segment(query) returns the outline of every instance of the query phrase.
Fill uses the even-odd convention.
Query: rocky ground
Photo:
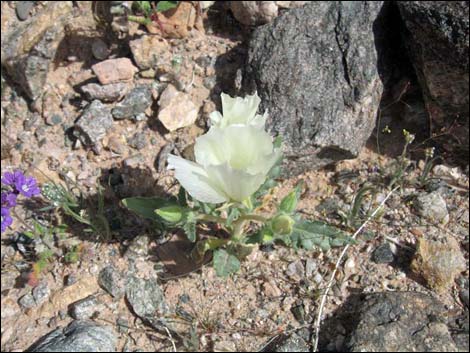
[[[208,114],[220,107],[220,92],[234,93],[243,86],[241,72],[251,48],[246,44],[252,29],[239,24],[223,4],[201,10],[204,31],[197,29],[197,18],[174,38],[149,33],[150,29],[131,22],[126,32],[115,32],[106,27],[106,11],[92,2],[62,2],[56,6],[44,2],[2,2],[2,173],[19,169],[37,178],[40,186],[49,181],[74,183],[82,192],[86,203],[96,207],[99,188],[103,190],[106,217],[111,228],[109,236],[86,232],[84,226],[56,210],[39,210],[46,205],[41,197],[17,204],[12,225],[1,236],[1,351],[45,351],[73,349],[87,351],[310,351],[314,340],[314,324],[321,299],[341,250],[318,251],[292,250],[279,245],[260,247],[243,262],[240,272],[227,279],[217,277],[208,260],[195,264],[190,257],[191,246],[179,232],[159,232],[125,209],[118,201],[126,197],[176,194],[178,188],[164,161],[169,152],[191,158],[194,139],[208,129]],[[394,193],[348,251],[327,299],[319,337],[319,351],[366,350],[467,351],[469,332],[469,196],[468,165],[457,164],[446,144],[453,140],[442,131],[430,138],[427,125],[415,117],[424,115],[424,99],[413,91],[415,80],[405,90],[395,83],[395,94],[383,93],[379,125],[357,157],[283,179],[270,196],[279,201],[300,179],[306,181],[298,209],[307,218],[324,220],[351,233],[365,220],[367,211],[378,205],[388,192],[386,186],[405,143],[402,132],[405,128],[418,136],[409,147],[411,163],[399,180],[403,186]],[[49,230],[61,224],[68,226],[63,233],[48,234],[54,253],[36,279],[27,276],[38,255],[50,243],[38,236],[33,242],[20,234],[33,228],[36,221]],[[436,161],[424,184],[415,183],[426,167],[422,150],[436,140],[436,152],[445,158]],[[339,215],[348,213],[360,188],[371,185],[377,192],[367,194],[356,219],[346,220]],[[43,32],[48,28],[44,41],[18,44],[18,37]],[[274,123],[274,131],[282,129],[282,124]],[[302,147],[293,143],[290,153]]]

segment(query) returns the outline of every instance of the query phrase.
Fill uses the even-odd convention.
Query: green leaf
[[[228,239],[212,238],[208,238],[197,242],[197,243],[194,251],[196,252],[196,256],[200,258],[204,256],[207,251],[217,249],[228,243]]]
[[[229,253],[223,249],[217,249],[214,253],[213,264],[217,275],[221,277],[226,277],[233,273],[237,272],[240,267],[240,262],[237,257]]]
[[[261,228],[258,232],[253,235],[249,237],[248,236],[246,243],[248,244],[252,244],[257,243],[262,244],[271,243],[274,239],[274,235],[272,231],[268,226]]]
[[[154,212],[159,216],[165,221],[171,223],[176,223],[180,222],[185,214],[186,210],[183,208],[177,205],[173,205],[171,206],[167,206],[156,209]]]
[[[255,246],[256,245],[252,244],[232,243],[234,244],[230,244],[229,248],[229,252],[235,256],[240,260],[244,259],[251,254],[255,247]]]
[[[303,182],[299,182],[296,186],[288,195],[283,198],[279,206],[279,210],[281,211],[289,214],[294,212],[297,206],[298,201],[301,193],[301,187],[302,189]]]
[[[138,10],[139,10],[145,14],[145,15],[149,16],[152,10],[152,8],[150,2],[151,1],[138,1],[136,2],[137,6]]]
[[[292,227],[295,222],[289,215],[281,213],[273,218],[271,221],[271,228],[276,235],[287,235],[291,234],[293,229]]]
[[[293,231],[291,235],[292,245],[296,248],[301,247],[310,250],[316,246],[325,251],[333,247],[343,246],[352,243],[353,239],[338,229],[323,222],[317,221],[308,221],[302,220],[294,224]]]
[[[192,242],[196,242],[196,236],[197,238],[196,229],[196,217],[194,213],[192,212],[187,212],[186,216],[185,217],[185,221],[182,227],[188,239]]]
[[[237,208],[232,208],[229,212],[226,223],[227,226],[231,226],[232,222],[236,220],[240,215],[240,210]]]
[[[158,218],[154,211],[159,208],[176,204],[170,200],[166,199],[151,197],[131,197],[122,200],[122,203],[129,209],[141,216],[145,218],[153,220],[157,220]]]
[[[172,9],[178,6],[179,1],[159,1],[156,8],[156,11],[160,12],[164,12],[168,10]]]

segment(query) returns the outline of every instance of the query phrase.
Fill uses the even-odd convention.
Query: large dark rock
[[[58,328],[41,338],[26,351],[30,352],[115,352],[117,339],[111,328],[98,325],[90,321],[83,320],[79,321],[74,321],[65,328]]]
[[[1,62],[15,82],[20,84],[26,94],[33,100],[39,97],[42,93],[45,86],[50,65],[54,59],[58,48],[61,41],[65,35],[64,27],[65,21],[72,12],[72,1],[60,1],[56,2],[48,2],[42,10],[33,17],[19,24],[12,23],[2,35]],[[2,10],[2,22],[10,20],[5,17]]]
[[[367,295],[357,311],[358,322],[357,326],[350,336],[347,345],[348,351],[359,352],[393,352],[400,351],[429,352],[433,351],[440,352],[458,351],[446,325],[445,306],[430,296],[422,293],[414,292],[384,292]]]
[[[257,90],[262,100],[262,109],[269,111],[268,127],[273,133],[282,135],[284,141],[286,170],[291,175],[314,169],[338,160],[356,157],[372,132],[382,91],[382,85],[377,70],[377,55],[374,40],[373,25],[382,7],[382,2],[361,2],[312,2],[300,9],[294,9],[277,18],[273,23],[258,28],[254,33],[249,45],[248,61],[243,80],[243,90],[249,93]]]
[[[462,141],[466,141],[466,147],[468,150],[469,93],[469,1],[399,1],[398,6],[406,28],[403,32],[403,36],[407,50],[414,67],[423,92],[427,110],[434,123],[438,125],[447,125],[451,123],[459,116],[463,128],[456,132]]]

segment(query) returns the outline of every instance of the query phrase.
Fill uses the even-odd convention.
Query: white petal
[[[169,154],[168,159],[168,169],[175,169],[175,177],[192,197],[202,202],[215,203],[220,203],[228,200],[228,198],[222,194],[210,180],[206,171],[200,165],[177,156]]]
[[[257,93],[253,95],[243,98],[239,97],[233,98],[226,94],[222,93],[221,96],[223,110],[224,124],[226,126],[234,124],[248,124],[252,121],[256,114],[259,105],[261,101]]]
[[[222,121],[223,117],[221,113],[217,111],[213,111],[209,116],[209,117],[211,121],[211,125],[214,126],[219,126]]]
[[[231,201],[235,201],[242,202],[258,190],[261,185],[266,179],[266,175],[262,173],[253,175],[241,170],[232,169],[227,163],[222,165],[214,166],[210,166],[206,168],[209,177],[212,183],[222,190]]]

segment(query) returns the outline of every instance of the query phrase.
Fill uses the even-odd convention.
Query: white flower
[[[168,169],[175,169],[175,177],[192,197],[202,202],[217,203],[228,201],[235,201],[242,202],[255,193],[265,180],[268,173],[280,156],[280,149],[274,149],[271,136],[263,130],[249,125],[231,125],[225,128],[212,127],[208,133],[197,138],[194,148],[196,163],[189,161],[177,156],[172,155],[168,156]]]
[[[267,116],[267,112],[262,115],[256,114],[259,105],[261,101],[257,93],[253,95],[243,98],[239,97],[233,98],[223,92],[221,96],[223,115],[217,111],[210,114],[210,119],[213,126],[224,128],[231,125],[252,125],[260,129],[264,129],[265,123]]]

